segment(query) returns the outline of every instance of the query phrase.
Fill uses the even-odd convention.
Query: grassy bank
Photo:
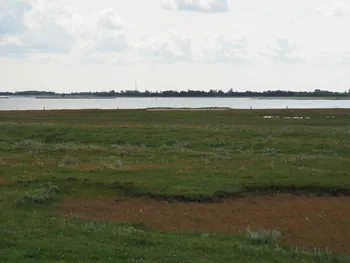
[[[90,221],[73,214],[67,218],[57,213],[57,203],[69,198],[96,199],[138,196],[148,196],[160,201],[205,202],[219,202],[228,198],[270,194],[279,192],[303,195],[318,195],[327,196],[350,195],[349,160],[350,110],[331,109],[327,110],[271,110],[181,111],[150,111],[142,110],[94,111],[34,111],[0,112],[0,226],[0,262],[214,262],[231,262],[236,260],[247,262],[317,262],[344,261],[349,258],[315,250],[311,251],[286,247],[268,242],[255,242],[244,236],[220,235],[200,233],[179,233],[156,231],[143,224],[124,224]],[[291,117],[305,117],[296,120]]]

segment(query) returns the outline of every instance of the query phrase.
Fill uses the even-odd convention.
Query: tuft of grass
[[[78,160],[75,158],[70,156],[66,156],[60,161],[59,166],[59,167],[63,167],[71,165],[76,164]]]
[[[242,165],[238,170],[240,172],[244,172],[246,169],[246,167]]]
[[[24,140],[17,142],[13,145],[21,148],[37,149],[42,147],[43,143],[41,141],[35,140]]]
[[[117,157],[111,156],[106,160],[102,160],[101,163],[105,168],[112,169],[118,169],[122,168],[123,164],[121,160],[116,158]]]
[[[115,167],[118,168],[118,169],[122,167],[122,163],[121,160],[117,159],[115,162]]]
[[[268,143],[272,142],[273,143],[277,143],[279,142],[279,138],[274,136],[268,135],[267,137],[262,139],[264,141],[262,142]]]
[[[280,240],[281,236],[281,232],[279,230],[275,229],[271,229],[265,230],[267,229],[261,229],[257,231],[253,231],[248,227],[246,230],[246,236],[249,242],[253,243],[254,244],[278,244]]]
[[[290,250],[293,256],[299,256],[301,255],[306,256],[310,256],[320,261],[331,262],[334,258],[335,254],[328,250],[323,250],[317,247],[318,248],[311,249],[295,247],[291,247]],[[350,260],[350,257],[348,257],[349,258]]]
[[[214,160],[230,160],[232,159],[230,155],[226,153],[222,153],[224,154],[217,154],[211,155],[207,158],[211,161]]]
[[[84,222],[82,226],[82,230],[88,232],[99,232],[104,231],[109,227],[110,223],[106,222],[102,222],[98,221],[94,222],[95,221],[92,221],[88,222]]]
[[[40,188],[27,191],[24,193],[23,200],[24,203],[30,203],[41,204],[45,202],[45,201],[52,200],[56,195],[59,190],[59,187],[50,183],[45,183],[47,184],[42,184]]]
[[[279,152],[279,150],[275,148],[271,148],[265,147],[262,149],[262,153],[266,155],[271,155],[273,156],[278,154]]]
[[[161,146],[161,149],[174,150],[174,149],[182,151],[186,151],[186,149],[189,145],[189,142],[183,142],[175,140],[170,140]]]
[[[130,147],[130,144],[127,142],[121,142],[117,143],[112,143],[110,146],[111,149],[125,149]]]

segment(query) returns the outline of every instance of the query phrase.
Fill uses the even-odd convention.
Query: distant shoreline
[[[117,97],[109,97],[91,96],[33,96],[33,98],[38,99],[114,99]],[[14,97],[16,97],[15,95]],[[28,97],[30,97],[29,95]]]
[[[333,100],[350,99],[350,89],[343,92],[338,92],[326,90],[316,89],[312,91],[305,91],[275,90],[253,91],[248,90],[244,91],[238,91],[231,88],[230,90],[214,89],[207,91],[198,89],[176,90],[169,90],[155,91],[149,90],[139,91],[135,88],[134,90],[125,90],[85,91],[80,91],[60,92],[40,90],[26,90],[11,92],[8,91],[0,92],[0,96],[9,96],[34,97],[40,99],[97,99],[134,98],[216,98],[224,98],[269,99],[308,99],[312,100],[319,99],[331,99]]]
[[[157,111],[221,111],[232,110],[232,108],[224,107],[217,107],[199,108],[175,108],[162,107],[158,108],[146,108],[146,111],[156,112]]]
[[[346,96],[328,97],[327,96],[323,97],[316,97],[300,96],[272,97],[256,96],[258,97],[253,96],[249,97],[241,96],[235,96],[229,97],[227,96],[223,97],[219,96],[215,97],[198,97],[194,96],[192,97],[188,96],[184,97],[176,96],[177,97],[153,96],[95,96],[83,96],[75,95],[69,96],[71,95],[62,96],[58,95],[50,96],[33,96],[13,95],[11,96],[0,96],[0,99],[23,98],[46,99],[57,99],[61,100],[70,99],[104,99],[102,100],[115,99],[123,98],[130,99],[140,99],[144,98],[151,99],[241,99],[264,100],[350,100],[350,97]]]

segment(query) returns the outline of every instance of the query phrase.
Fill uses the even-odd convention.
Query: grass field
[[[327,110],[233,110],[211,111],[163,111],[129,110],[101,111],[94,110],[74,111],[34,111],[0,112],[0,262],[350,262],[350,171],[350,110],[331,109]]]

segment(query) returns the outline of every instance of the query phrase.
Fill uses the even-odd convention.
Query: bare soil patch
[[[103,165],[99,163],[95,163],[85,162],[83,163],[79,163],[73,166],[72,169],[74,170],[83,171],[87,171],[96,170],[104,167],[103,166]]]
[[[135,171],[150,170],[155,170],[164,168],[158,165],[153,165],[141,163],[137,163],[139,164],[131,165],[125,165],[127,166],[123,169],[130,171]]]
[[[89,200],[67,199],[59,205],[59,211],[69,216],[71,212],[80,214],[84,219],[124,222],[142,222],[155,229],[179,232],[203,232],[223,234],[232,233],[232,234],[243,233],[248,226],[255,231],[260,228],[271,229],[280,229],[282,233],[282,243],[295,246],[311,248],[319,247],[342,253],[350,253],[350,211],[349,207],[350,197],[305,197],[290,195],[277,195],[279,196],[241,198],[214,204],[182,203],[159,202],[150,198],[135,198],[115,200]]]

